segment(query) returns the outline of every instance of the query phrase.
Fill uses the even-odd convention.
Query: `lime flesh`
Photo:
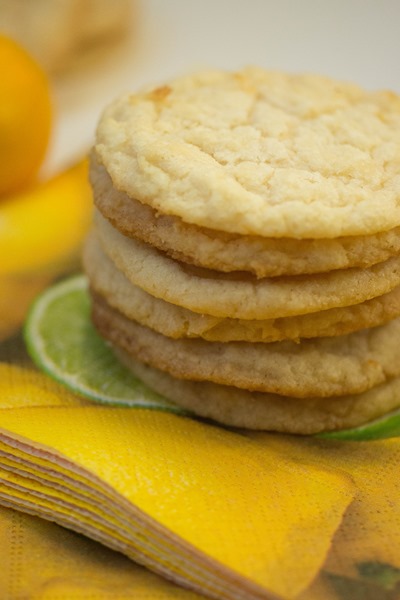
[[[184,410],[174,405],[139,381],[132,373],[117,360],[108,344],[98,335],[90,320],[90,301],[87,289],[87,281],[84,275],[77,275],[49,288],[37,298],[30,310],[24,328],[24,338],[29,353],[36,366],[75,393],[99,402],[115,405],[163,410],[181,414],[187,414]]]

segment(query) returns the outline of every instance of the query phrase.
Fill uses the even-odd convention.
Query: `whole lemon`
[[[46,76],[37,64],[22,47],[12,40],[0,34],[0,193],[0,197],[11,193],[28,183],[35,177],[42,162],[47,148],[50,136],[52,110],[49,86]]]

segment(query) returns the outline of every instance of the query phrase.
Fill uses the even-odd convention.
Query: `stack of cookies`
[[[356,86],[317,76],[283,74],[250,67],[237,73],[207,72],[184,77],[166,86],[123,97],[108,108],[100,120],[90,171],[96,207],[95,224],[85,247],[84,264],[90,282],[94,322],[101,335],[110,342],[120,359],[142,380],[169,399],[196,414],[239,427],[306,434],[357,426],[400,406],[400,359],[397,355],[400,325],[400,98],[389,92],[369,93]]]

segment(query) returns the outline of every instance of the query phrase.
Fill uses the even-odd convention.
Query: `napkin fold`
[[[140,599],[153,600],[204,600],[204,597],[179,587],[141,567],[124,556],[73,532],[43,519],[39,519],[22,512],[0,507],[0,562],[2,566],[2,573],[0,587],[0,597],[4,599],[55,600],[86,600],[94,598],[98,600],[136,600]]]
[[[356,493],[354,482],[345,471],[326,461],[319,464],[312,455],[301,460],[288,449],[284,436],[266,435],[260,439],[187,418],[156,411],[101,406],[79,399],[33,369],[0,364],[0,504],[51,520],[101,542],[174,582],[210,597],[231,599],[294,598],[308,588],[324,564],[331,547],[331,541]]]

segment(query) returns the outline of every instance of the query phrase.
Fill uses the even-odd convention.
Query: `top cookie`
[[[214,71],[181,78],[166,86],[119,99],[106,110],[98,126],[96,152],[98,160],[105,166],[116,188],[163,213],[178,216],[185,222],[222,231],[268,237],[311,238],[333,238],[341,236],[374,234],[400,225],[400,97],[390,92],[367,92],[354,85],[310,75],[291,75],[248,67],[237,74]]]

